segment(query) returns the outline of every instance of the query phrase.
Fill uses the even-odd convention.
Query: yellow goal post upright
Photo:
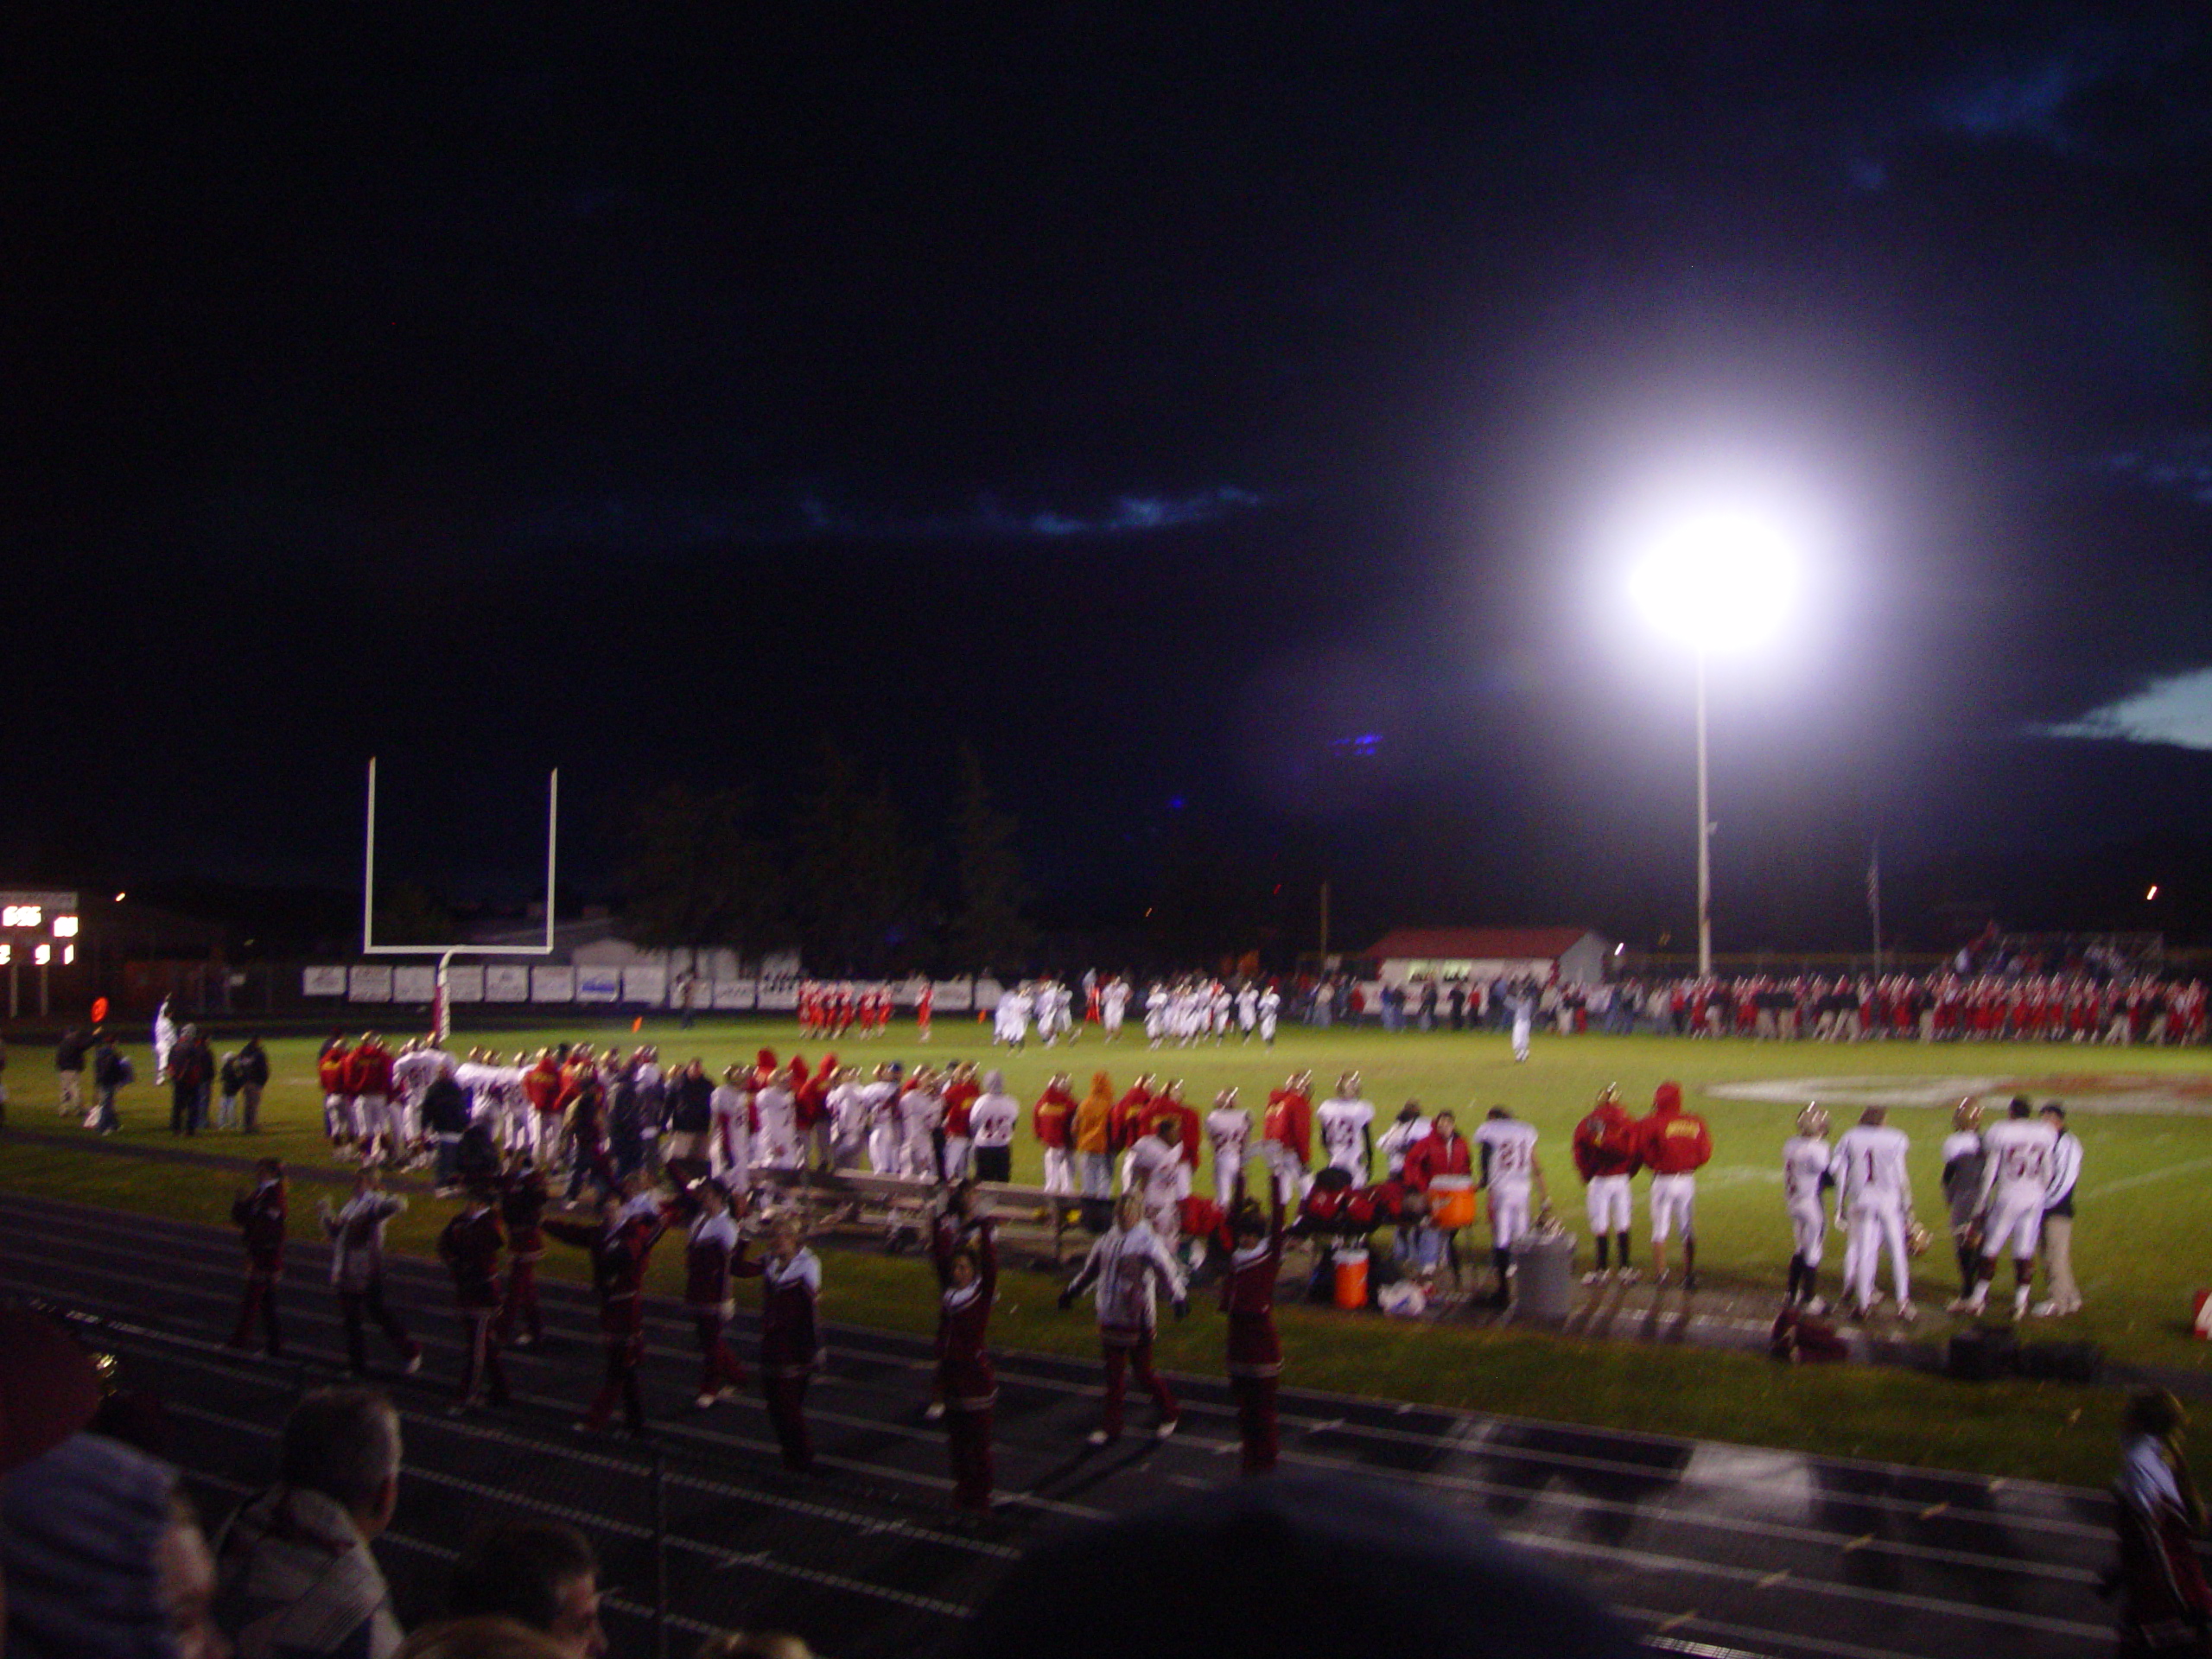
[[[379,944],[373,938],[378,802],[378,760],[373,755],[367,760],[361,948],[362,956],[434,956],[437,957],[431,1034],[441,1042],[451,1034],[451,1015],[448,971],[454,957],[550,957],[556,950],[555,889],[557,869],[558,767],[549,771],[545,845],[544,932],[543,943],[486,944],[468,942]]]

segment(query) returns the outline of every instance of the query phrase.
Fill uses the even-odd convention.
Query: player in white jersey
[[[1158,1049],[1166,1035],[1169,995],[1166,987],[1155,981],[1147,992],[1145,1003],[1145,1029],[1151,1048]]]
[[[1357,1071],[1350,1071],[1340,1077],[1336,1094],[1316,1108],[1314,1123],[1328,1162],[1351,1173],[1355,1185],[1367,1185],[1372,1179],[1372,1127],[1376,1110],[1362,1094],[1362,1080]]]
[[[2050,1123],[2037,1119],[2027,1099],[2017,1096],[2010,1103],[2007,1117],[1983,1131],[1985,1159],[1982,1193],[1976,1214],[1981,1236],[1981,1261],[1974,1292],[1952,1306],[1953,1311],[1979,1315],[1984,1309],[1999,1260],[2009,1247],[2015,1266],[2014,1317],[2027,1316],[2042,1218],[2056,1160],[2056,1134]]]
[[[1165,1116],[1155,1122],[1151,1131],[1135,1141],[1125,1163],[1124,1190],[1141,1194],[1147,1219],[1172,1251],[1180,1236],[1182,1201],[1191,1193],[1190,1170],[1179,1145],[1180,1124],[1173,1116]]]
[[[1826,1311],[1826,1305],[1817,1294],[1817,1274],[1822,1258],[1827,1221],[1824,1195],[1835,1179],[1832,1168],[1834,1151],[1828,1141],[1829,1118],[1825,1109],[1812,1102],[1798,1114],[1796,1134],[1784,1141],[1782,1157],[1785,1205],[1794,1241],[1785,1301],[1815,1315]]]
[[[1534,1126],[1513,1117],[1504,1107],[1493,1107],[1475,1133],[1483,1185],[1488,1189],[1492,1238],[1492,1261],[1497,1280],[1492,1305],[1501,1308],[1509,1306],[1512,1243],[1529,1229],[1532,1186],[1548,1205],[1548,1193],[1535,1149],[1538,1136]]]
[[[1859,1123],[1839,1137],[1830,1159],[1837,1189],[1837,1225],[1847,1230],[1845,1265],[1846,1295],[1853,1317],[1863,1318],[1874,1307],[1877,1273],[1885,1244],[1888,1248],[1897,1318],[1909,1322],[1917,1316],[1910,1297],[1910,1266],[1905,1232],[1911,1213],[1910,1187],[1906,1162],[1910,1142],[1904,1132],[1887,1124],[1885,1107],[1869,1106]]]
[[[1100,995],[1100,1009],[1104,1040],[1111,1042],[1118,1036],[1124,1020],[1131,992],[1127,982],[1117,976],[1103,986]]]
[[[1524,1063],[1529,1058],[1534,1004],[1534,998],[1524,989],[1510,997],[1512,1053],[1516,1063]]]
[[[1031,1007],[1030,997],[1025,988],[1017,986],[1003,992],[995,1011],[994,1043],[1018,1050],[1023,1046],[1027,1033]]]
[[[1387,1179],[1398,1179],[1403,1176],[1407,1153],[1415,1142],[1429,1135],[1430,1126],[1417,1101],[1408,1101],[1391,1124],[1379,1137],[1377,1145],[1383,1156]]]
[[[431,1082],[441,1075],[454,1072],[456,1064],[442,1048],[410,1039],[391,1063],[393,1096],[386,1109],[393,1116],[395,1128],[404,1144],[411,1147],[421,1141],[420,1103]]]
[[[796,1117],[796,1103],[786,1074],[779,1072],[757,1091],[753,1098],[754,1136],[752,1152],[754,1168],[786,1172],[798,1169],[801,1155]]]
[[[946,1105],[937,1075],[925,1068],[917,1072],[897,1103],[901,1134],[900,1173],[934,1181],[942,1178],[935,1139],[944,1122]]]
[[[1257,988],[1248,980],[1238,990],[1236,996],[1236,1007],[1237,1020],[1243,1041],[1249,1043],[1254,1035],[1258,1021],[1259,994]]]
[[[1230,1027],[1235,999],[1226,986],[1217,981],[1211,988],[1211,1033],[1214,1042],[1217,1045],[1223,1042]]]
[[[1249,1114],[1240,1106],[1237,1090],[1231,1086],[1220,1091],[1204,1122],[1214,1155],[1217,1202],[1225,1209],[1229,1208],[1236,1180],[1243,1173],[1252,1127]]]
[[[896,1062],[880,1065],[865,1090],[868,1132],[867,1154],[870,1172],[878,1174],[895,1174],[899,1166],[902,1136],[899,1109],[900,1090],[900,1068]]]
[[[1264,1046],[1271,1047],[1274,1042],[1281,1005],[1281,997],[1276,988],[1271,983],[1260,997],[1258,1002],[1259,1032]]]
[[[751,1160],[751,1114],[753,1071],[748,1068],[734,1065],[728,1066],[710,1096],[709,1156],[712,1176],[734,1192],[742,1192],[749,1184]]]
[[[1980,1130],[1981,1107],[1971,1096],[1962,1098],[1954,1108],[1952,1130],[1942,1145],[1942,1179],[1961,1284],[1959,1300],[1970,1297],[1979,1275],[1980,1253],[1974,1218],[1980,1202],[1986,1158]]]
[[[839,1169],[855,1168],[862,1162],[868,1130],[868,1085],[856,1065],[841,1068],[825,1101],[830,1115],[832,1166]]]

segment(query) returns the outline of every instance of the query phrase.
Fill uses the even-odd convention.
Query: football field
[[[973,1020],[941,1018],[926,1047],[905,1020],[880,1039],[834,1046],[844,1062],[983,1060],[1027,1103],[1064,1069],[1079,1097],[1098,1069],[1121,1090],[1140,1071],[1180,1078],[1201,1113],[1218,1090],[1234,1085],[1256,1121],[1268,1091],[1292,1071],[1310,1067],[1321,1097],[1344,1070],[1358,1069],[1382,1126],[1406,1100],[1455,1110],[1465,1128],[1491,1105],[1505,1105],[1540,1129],[1539,1155],[1563,1222],[1586,1232],[1567,1141],[1573,1125],[1606,1083],[1640,1116],[1659,1081],[1674,1078],[1711,1124],[1717,1152],[1698,1189],[1700,1302],[1732,1300],[1770,1318],[1789,1255],[1777,1158],[1800,1104],[1822,1099],[1840,1131],[1877,1100],[1911,1137],[1915,1201],[1939,1242],[1916,1267],[1923,1321],[1903,1337],[1940,1343],[1955,1280],[1943,1230],[1937,1154],[1955,1098],[1972,1091],[1995,1114],[2012,1092],[2065,1102],[2085,1146],[2074,1253],[2087,1308],[2076,1319],[2032,1322],[2026,1336],[2095,1340],[2118,1362],[2202,1376],[2212,1348],[2190,1336],[2190,1293],[2212,1279],[2204,1186],[2212,1172],[2212,1052],[2032,1045],[1813,1044],[1538,1034],[1531,1060],[1516,1065],[1503,1034],[1286,1029],[1272,1051],[1239,1042],[1151,1050],[1134,1027],[1111,1046],[1089,1030],[1071,1046],[995,1052]],[[1413,1324],[1316,1309],[1285,1309],[1285,1342],[1294,1376],[1311,1385],[1448,1405],[2094,1483],[2108,1470],[2117,1390],[2022,1382],[1967,1386],[1910,1370],[1857,1366],[1797,1369],[1666,1339],[1659,1319],[1675,1306],[1643,1285],[1635,1292],[1643,1339],[1599,1339],[1455,1322]],[[223,1218],[232,1176],[140,1158],[88,1156],[70,1147],[18,1143],[0,1148],[0,1185],[192,1221]],[[481,1036],[504,1054],[568,1039],[658,1042],[664,1061],[750,1062],[760,1046],[820,1057],[789,1022],[702,1021],[696,1027],[559,1025]],[[323,1139],[310,1040],[270,1042],[274,1074],[257,1141],[218,1133],[195,1143],[201,1152],[276,1152],[297,1169],[336,1167]],[[934,1300],[919,1262],[856,1249],[830,1262],[835,1318],[891,1328],[928,1329]],[[1092,1344],[1087,1323],[1034,1294],[1003,1309],[994,1335],[1007,1346],[1080,1355]],[[9,1071],[11,1126],[60,1128],[50,1062],[19,1047]],[[124,1094],[122,1147],[168,1147],[167,1093],[142,1083]],[[1217,1370],[1219,1336],[1194,1319],[1162,1342],[1167,1363]],[[397,1247],[422,1250],[450,1205],[423,1197],[394,1233]],[[1042,1160],[1026,1134],[1016,1147],[1016,1179],[1038,1179]],[[1835,1294],[1842,1242],[1831,1236],[1821,1289]],[[1636,1192],[1638,1260],[1649,1263],[1642,1179]],[[140,1045],[130,1050],[144,1077],[151,1063]],[[295,1198],[296,1233],[312,1205]]]

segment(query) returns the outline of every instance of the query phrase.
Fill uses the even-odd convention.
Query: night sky
[[[964,741],[1014,815],[1045,920],[1079,927],[1133,916],[1191,843],[1303,893],[1333,876],[1346,923],[1589,920],[1645,943],[1689,923],[1694,818],[1688,663],[1630,608],[1616,532],[1652,489],[1688,478],[1745,481],[1805,505],[1807,589],[1769,648],[1715,666],[1712,722],[1719,945],[1853,944],[1875,835],[1906,933],[1932,943],[1999,873],[2111,857],[2116,892],[2148,873],[2201,914],[2212,781],[2212,27],[2198,7],[1779,3],[1567,6],[597,8],[579,22],[479,7],[60,8],[16,43],[0,227],[0,495],[10,619],[0,861],[29,877],[342,884],[357,860],[361,760],[385,756],[397,859],[455,898],[528,887],[544,767],[563,767],[578,891],[613,891],[625,802],[668,779],[742,786],[772,827],[830,741],[890,782],[918,836],[935,835]]]

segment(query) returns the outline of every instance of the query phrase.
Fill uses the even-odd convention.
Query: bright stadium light
[[[1631,597],[1656,629],[1692,647],[1695,664],[1699,971],[1701,978],[1712,974],[1709,783],[1706,683],[1707,656],[1754,647],[1771,636],[1790,608],[1797,584],[1800,537],[1780,513],[1749,499],[1697,504],[1659,514],[1637,538],[1640,553],[1630,571]]]

